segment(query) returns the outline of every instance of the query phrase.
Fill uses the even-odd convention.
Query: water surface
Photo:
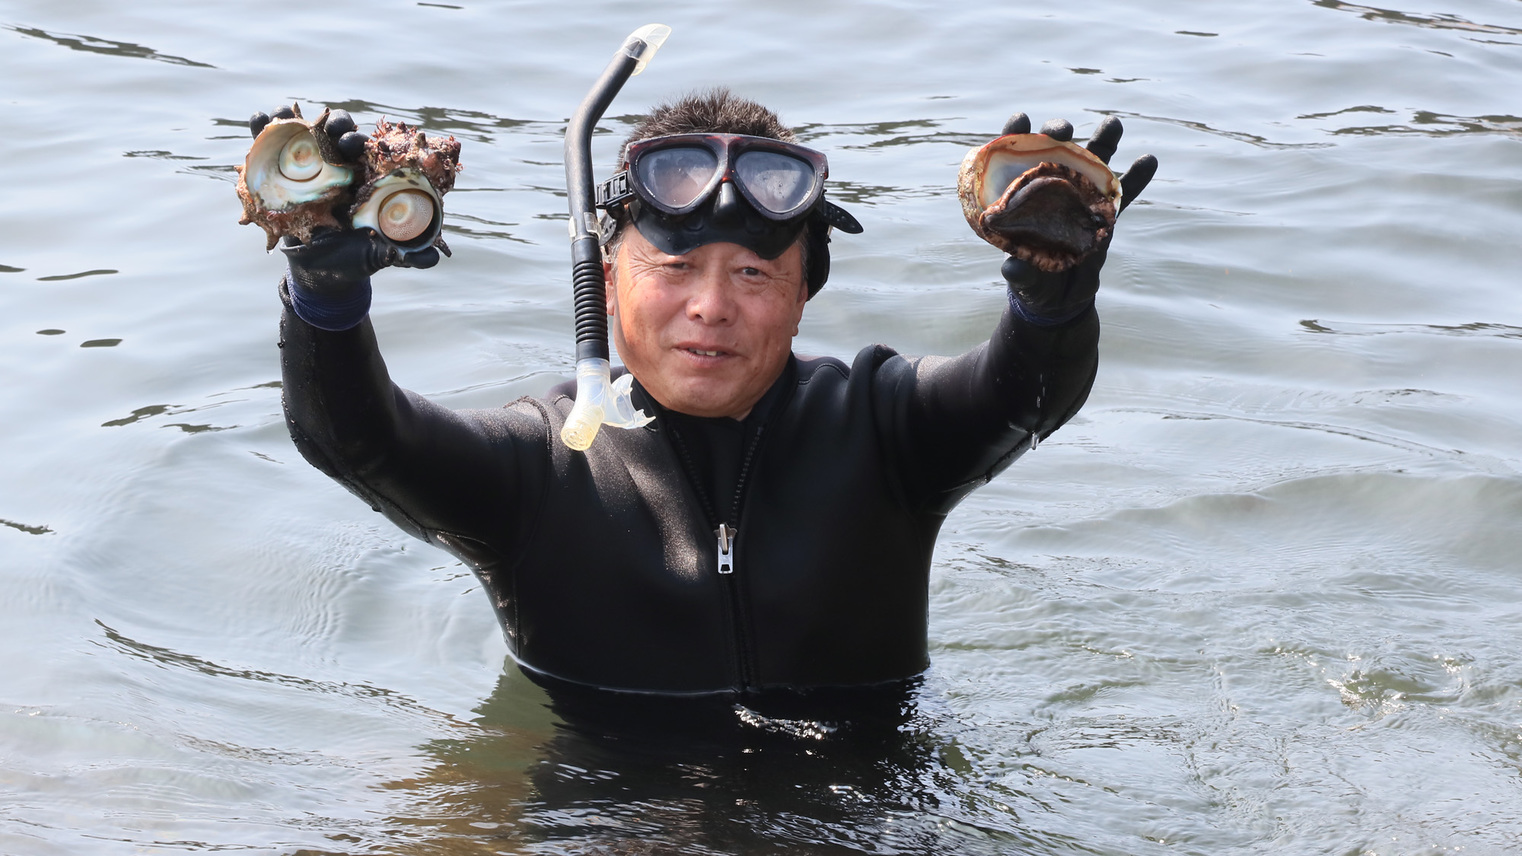
[[[52,3],[0,0],[0,229],[0,443],[0,851],[25,855],[231,850],[273,854],[663,852],[713,853],[1412,854],[1514,852],[1522,840],[1522,475],[1522,308],[1515,271],[1522,269],[1522,6],[1509,0],[1371,6],[1336,0],[1051,4],[933,2],[623,3]],[[447,203],[452,258],[433,270],[378,276],[374,321],[397,380],[453,406],[493,406],[570,376],[571,331],[560,142],[565,120],[625,33],[651,20],[674,27],[657,61],[619,97],[595,149],[606,169],[618,137],[653,101],[719,83],[773,106],[831,159],[833,190],[867,228],[836,240],[832,280],[806,312],[799,350],[845,356],[874,341],[912,353],[958,353],[986,336],[1002,304],[997,253],[967,230],[953,192],[957,163],[1016,111],[1071,118],[1082,137],[1108,114],[1127,127],[1117,162],[1153,152],[1161,174],[1121,219],[1098,302],[1104,325],[1100,380],[1080,417],[959,508],[945,527],[932,578],[932,672],[900,705],[847,728],[748,711],[738,731],[704,720],[615,742],[557,709],[510,664],[487,603],[470,574],[447,555],[408,539],[301,460],[284,433],[275,346],[279,261],[238,218],[233,186],[251,112],[294,101],[405,120],[461,139],[466,169]]]

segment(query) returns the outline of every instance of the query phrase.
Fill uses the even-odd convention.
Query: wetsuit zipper
[[[722,521],[716,531],[718,542],[717,565],[718,573],[722,575],[732,574],[734,569],[733,560],[734,537],[737,530],[731,530]]]
[[[738,674],[742,690],[751,688],[754,682],[753,643],[746,619],[748,614],[739,582],[735,577],[735,553],[739,531],[720,518],[714,498],[710,497],[688,448],[675,426],[671,426],[671,434],[689,480],[700,499],[709,522],[714,528],[717,550],[717,570],[725,589],[730,611],[730,623],[735,636]],[[747,443],[738,474],[730,509],[730,518],[739,522],[751,466],[765,429],[762,423]]]

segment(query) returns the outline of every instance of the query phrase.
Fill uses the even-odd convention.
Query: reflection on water
[[[214,66],[182,57],[164,54],[147,47],[126,42],[121,42],[84,35],[53,33],[35,28],[7,25],[3,28],[27,37],[47,40],[72,50],[103,54],[119,57],[146,59],[173,64],[205,68],[214,68]]]
[[[1511,27],[1472,22],[1457,15],[1441,13],[1426,15],[1345,2],[1341,0],[1312,0],[1315,6],[1341,11],[1356,13],[1366,20],[1411,25],[1427,28],[1455,30],[1465,32],[1522,36],[1522,28]]]
[[[320,682],[298,676],[252,669],[231,667],[196,656],[131,638],[115,629],[97,621],[104,635],[102,646],[158,667],[186,670],[204,676],[254,682],[261,685],[278,686],[305,692],[329,694],[370,701],[378,700],[385,705],[430,716],[435,714],[422,708],[414,701],[385,688],[345,682]]]
[[[8,520],[0,519],[0,526],[5,526],[24,533],[33,535],[50,534],[53,530],[45,526],[34,526]]]
[[[1307,319],[1299,323],[1311,332],[1358,336],[1374,336],[1405,333],[1410,334],[1430,334],[1454,336],[1493,336],[1503,338],[1522,338],[1522,327],[1494,323],[1478,322],[1456,325],[1388,325],[1351,322],[1336,322]]]
[[[326,103],[331,110],[344,109],[355,115],[387,117],[391,121],[401,121],[426,128],[430,132],[444,133],[455,136],[463,142],[470,141],[490,143],[505,132],[559,137],[563,132],[563,126],[559,121],[551,122],[510,118],[470,109],[427,106],[411,107],[354,99]],[[564,194],[564,186],[554,188]],[[600,134],[608,133],[606,129],[599,129]]]
[[[972,854],[1026,852],[1036,843],[1013,805],[1029,798],[1022,794],[967,793],[965,777],[973,772],[950,736],[945,713],[922,710],[920,683],[871,691],[748,699],[743,703],[656,699],[559,689],[548,695],[512,668],[481,708],[476,737],[431,742],[426,749],[435,761],[427,773],[386,785],[416,805],[416,813],[392,819],[410,827],[405,853],[505,852],[522,853],[837,853]],[[1058,836],[1041,840],[1041,852],[1093,852]]]
[[[1512,135],[1522,135],[1522,117],[1511,115],[1459,116],[1447,115],[1426,110],[1415,110],[1408,125],[1361,126],[1336,129],[1333,133],[1340,134],[1367,135],[1397,134],[1404,133],[1437,136],[1478,133],[1498,133]]]
[[[101,275],[117,274],[119,271],[112,269],[97,269],[73,273],[53,275],[38,277],[36,281],[43,282],[59,282],[72,280]]]

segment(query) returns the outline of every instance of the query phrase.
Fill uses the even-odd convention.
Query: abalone
[[[292,104],[294,118],[274,118],[256,137],[243,166],[238,168],[237,193],[243,205],[241,224],[256,223],[268,234],[267,250],[273,249],[281,236],[290,235],[303,242],[309,240],[313,230],[319,227],[342,228],[334,209],[346,198],[355,177],[354,170],[342,164],[325,128],[331,112],[325,109],[316,121],[309,122],[302,118],[299,106]]]
[[[354,228],[371,228],[404,254],[436,246],[446,257],[451,252],[441,237],[442,217],[442,195],[453,188],[456,174],[463,168],[459,163],[460,143],[453,137],[428,136],[419,129],[401,122],[391,123],[382,118],[365,146],[363,183],[358,189],[349,213]]]
[[[1108,165],[1080,145],[1056,140],[1044,134],[1006,134],[967,154],[961,166],[957,190],[966,217],[974,232],[998,248],[1042,270],[1052,272],[1065,271],[1104,245],[1110,236],[1121,201],[1121,184]]]

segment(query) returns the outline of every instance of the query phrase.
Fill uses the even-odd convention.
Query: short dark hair
[[[777,113],[757,102],[735,95],[727,87],[715,87],[706,90],[694,91],[676,100],[660,104],[632,130],[620,148],[619,167],[623,166],[629,145],[640,140],[685,133],[725,133],[764,137],[795,144],[798,137],[783,123]],[[624,221],[608,217],[605,223],[604,251],[610,259],[616,254],[623,235]],[[804,270],[808,271],[808,244],[805,231],[800,237]]]

